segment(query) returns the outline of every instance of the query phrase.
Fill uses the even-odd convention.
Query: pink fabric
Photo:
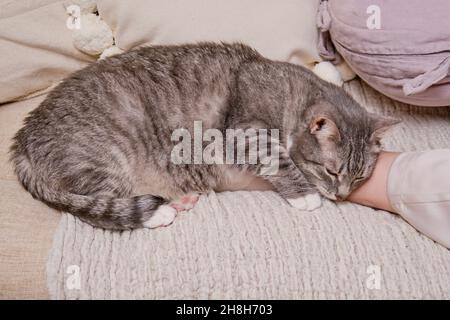
[[[408,103],[426,106],[443,106],[450,105],[450,20],[448,16],[450,9],[450,0],[407,0],[399,1],[377,0],[330,0],[322,2],[319,10],[318,23],[320,34],[319,52],[322,58],[335,62],[338,55],[334,50],[339,52],[356,73],[371,86],[394,99]],[[380,8],[381,29],[368,29],[367,22],[372,13],[367,13],[367,7],[375,5]]]
[[[393,208],[406,220],[418,230],[437,242],[450,249],[450,179],[447,178],[450,172],[450,149],[437,149],[423,152],[410,152],[402,153],[393,163],[389,174],[388,183],[388,192],[390,201]]]

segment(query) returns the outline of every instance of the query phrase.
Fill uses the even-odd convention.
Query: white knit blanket
[[[47,264],[48,285],[52,299],[304,299],[431,298],[450,298],[450,251],[435,243],[419,233],[398,216],[386,212],[348,203],[336,204],[326,200],[323,206],[314,212],[302,212],[288,206],[273,192],[237,192],[204,195],[194,209],[178,217],[171,227],[153,230],[144,229],[119,233],[96,229],[67,214],[63,214]],[[404,122],[391,132],[384,145],[387,150],[408,151],[450,147],[450,108],[422,108],[409,106],[389,100],[358,81],[353,81],[345,87],[358,101],[370,111],[401,118]]]

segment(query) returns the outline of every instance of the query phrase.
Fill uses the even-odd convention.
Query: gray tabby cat
[[[56,87],[26,119],[24,127],[16,134],[11,151],[16,173],[22,185],[35,198],[54,208],[69,212],[94,226],[119,230],[143,227],[153,228],[170,224],[178,211],[192,208],[200,194],[210,191],[273,189],[299,209],[310,210],[320,206],[321,200],[317,192],[332,200],[341,200],[370,176],[379,151],[381,134],[397,121],[369,114],[341,89],[318,78],[305,68],[292,64],[268,60],[246,45],[201,43],[194,45],[145,47],[97,62],[73,74]],[[203,129],[216,128],[223,132],[227,128],[276,128],[280,133],[279,171],[274,175],[262,175],[261,164],[208,165],[204,164],[175,165],[170,156],[175,143],[171,138],[172,131],[179,128],[192,129],[194,120],[202,121]]]

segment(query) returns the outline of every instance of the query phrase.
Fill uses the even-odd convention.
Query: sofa
[[[99,58],[79,51],[72,44],[71,31],[65,28],[67,1],[24,1],[19,4],[2,0],[0,14],[0,54],[9,58],[1,62],[0,91],[0,273],[0,299],[425,299],[450,299],[450,251],[422,235],[397,215],[350,203],[336,203],[326,200],[321,208],[308,213],[290,207],[274,192],[236,192],[214,193],[202,196],[195,208],[181,215],[171,226],[154,230],[142,229],[131,231],[113,232],[91,227],[69,214],[56,211],[33,199],[19,184],[8,159],[11,140],[27,113],[37,107],[51,88],[66,75]],[[126,6],[122,1],[97,1],[98,14],[111,26],[117,46],[124,51],[143,44],[160,44],[202,40],[242,40],[255,46],[267,56],[312,68],[320,59],[316,49],[317,36],[314,14],[319,2],[287,1],[281,6],[278,1],[268,1],[258,7],[258,15],[254,17],[256,1],[230,1],[219,10],[200,0],[193,1],[187,10],[180,2],[170,5],[162,1],[135,1],[134,6]],[[344,84],[344,89],[369,111],[400,118],[404,121],[389,133],[383,143],[385,149],[395,151],[423,150],[450,147],[450,107],[423,108],[396,102],[372,89],[358,78]],[[31,16],[35,24],[47,25],[40,36],[25,28]],[[226,28],[227,21],[217,21],[222,16],[234,16],[240,12],[235,25]],[[140,7],[154,6],[148,17]],[[131,8],[140,13],[134,20],[129,18]],[[238,37],[244,23],[250,31]],[[188,23],[193,29],[179,30],[182,23]],[[207,15],[209,10],[223,13],[215,16]],[[205,31],[204,24],[212,26]],[[134,23],[142,28],[133,29]],[[156,25],[145,25],[153,21]]]

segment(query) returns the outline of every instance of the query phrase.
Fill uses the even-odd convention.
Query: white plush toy
[[[356,74],[352,71],[346,62],[343,62],[336,66],[331,63],[332,62],[325,61],[317,63],[314,67],[312,71],[318,76],[324,80],[335,84],[338,86],[342,86],[344,81],[345,82],[355,78]]]
[[[342,86],[343,82],[341,75],[335,66],[331,63],[327,61],[323,61],[323,62],[318,63],[314,66],[313,71],[314,73],[322,79],[337,85],[338,86]]]
[[[112,31],[108,24],[102,20],[100,16],[95,13],[97,9],[96,2],[93,0],[71,0],[69,5],[74,5],[80,8],[79,12],[80,26],[79,28],[74,28],[72,34],[75,48],[89,55],[97,57],[100,59],[123,52],[121,49],[114,45],[114,39]]]

